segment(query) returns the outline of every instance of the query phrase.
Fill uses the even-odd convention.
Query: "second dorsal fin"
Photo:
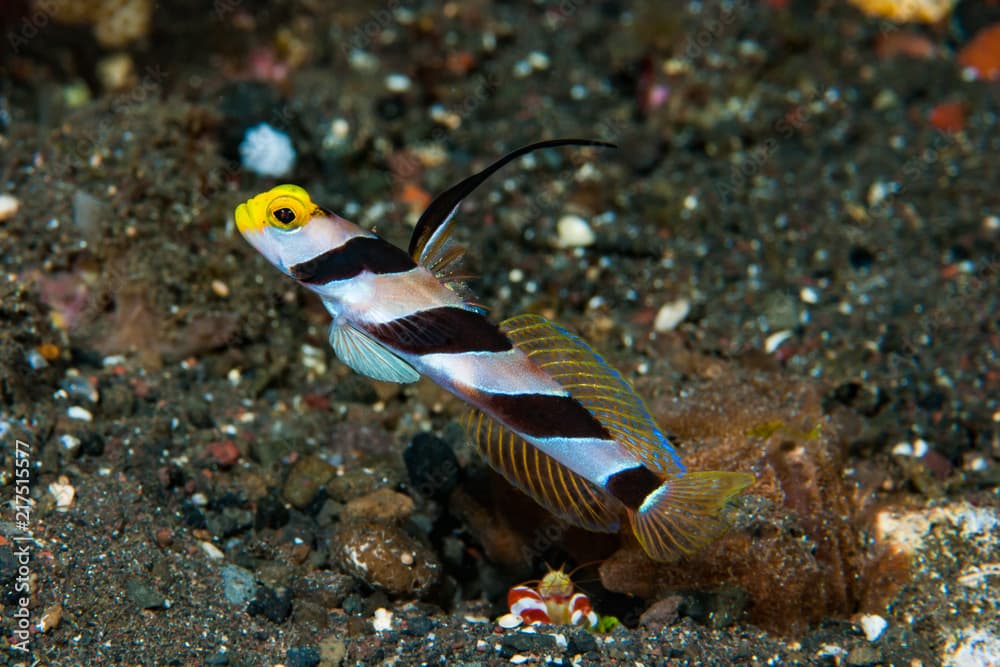
[[[684,472],[685,468],[673,446],[655,422],[643,401],[620,373],[613,368],[582,339],[539,315],[525,314],[508,319],[500,324],[500,328],[510,339],[514,345],[522,350],[580,403],[615,439],[648,468],[666,477],[672,477]]]

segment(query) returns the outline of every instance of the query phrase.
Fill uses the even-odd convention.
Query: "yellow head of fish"
[[[234,216],[236,224],[242,236],[268,260],[287,275],[292,275],[290,268],[315,257],[318,248],[336,248],[351,237],[366,233],[355,225],[316,204],[305,189],[297,185],[283,184],[257,195],[237,206]]]

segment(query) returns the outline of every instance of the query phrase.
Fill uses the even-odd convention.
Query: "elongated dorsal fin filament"
[[[440,255],[445,248],[450,234],[450,226],[458,207],[464,199],[493,174],[512,161],[533,151],[564,146],[594,146],[616,148],[614,144],[595,140],[567,138],[538,142],[521,147],[500,158],[481,171],[461,181],[436,196],[430,203],[419,219],[410,240],[408,251],[412,259],[418,263],[433,270],[433,265],[441,268]],[[452,263],[458,257],[451,257],[446,264]]]

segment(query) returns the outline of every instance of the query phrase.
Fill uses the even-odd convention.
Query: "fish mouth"
[[[242,235],[247,236],[251,234],[258,234],[263,231],[264,223],[262,216],[253,216],[253,209],[254,199],[250,199],[243,203],[239,204],[235,210],[234,215],[235,221],[238,229]]]

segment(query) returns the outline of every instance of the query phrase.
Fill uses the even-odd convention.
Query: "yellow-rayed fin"
[[[468,433],[490,465],[514,485],[552,513],[572,524],[597,532],[614,532],[619,529],[620,503],[594,484],[588,481],[538,449],[479,410],[471,410],[468,417]]]
[[[583,340],[539,315],[525,314],[508,319],[500,324],[500,328],[511,340],[514,345],[522,350],[591,413],[612,436],[646,467],[666,477],[673,477],[683,472],[684,468],[678,455],[653,419],[646,406],[628,382]]]
[[[669,480],[649,495],[637,511],[629,510],[629,517],[635,534],[646,553],[653,559],[659,561],[670,561],[695,552],[725,532],[728,527],[721,514],[730,499],[756,480],[749,472],[691,472]]]

